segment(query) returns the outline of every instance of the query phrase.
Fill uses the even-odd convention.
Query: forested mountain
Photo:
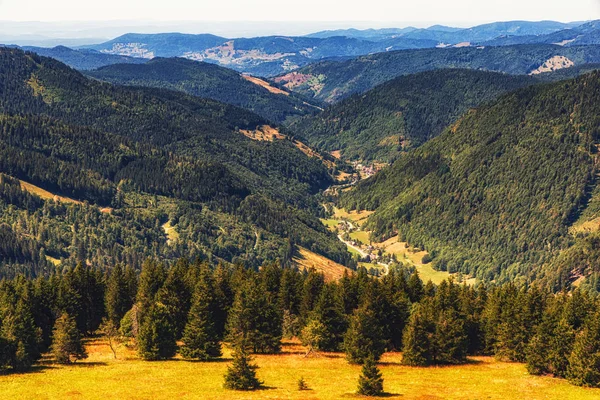
[[[313,117],[304,118],[293,125],[292,129],[307,139],[313,145],[323,150],[330,151],[341,150],[341,154],[346,158],[367,161],[392,161],[404,151],[417,147],[437,135],[469,109],[509,91],[538,82],[534,78],[526,76],[514,76],[492,72],[456,69],[454,70],[437,70],[399,77],[376,87],[363,94],[357,94],[329,107],[323,112]]]
[[[203,97],[238,106],[251,111],[270,121],[281,123],[291,117],[301,116],[315,112],[317,108],[308,104],[289,92],[270,86],[267,82],[251,77],[245,77],[237,72],[217,65],[178,58],[155,58],[142,65],[116,64],[85,73],[95,78],[117,84],[154,87],[181,91],[191,95]]]
[[[389,168],[366,181],[344,196],[342,203],[351,208],[377,210],[367,224],[379,237],[389,237],[397,233],[410,244],[427,249],[432,254],[435,268],[472,274],[486,280],[533,279],[542,277],[556,288],[561,288],[578,278],[598,275],[598,261],[592,253],[581,251],[591,244],[588,232],[596,230],[598,213],[597,166],[597,147],[600,123],[600,73],[594,72],[571,81],[529,87],[504,96],[494,102],[469,112],[440,136],[402,157]],[[570,249],[577,240],[579,252]],[[556,257],[563,260],[559,267],[555,262]],[[578,239],[569,232],[578,232]]]
[[[332,103],[340,100],[352,94],[366,91],[381,83],[402,75],[442,68],[464,68],[503,72],[511,74],[528,74],[572,65],[600,62],[600,46],[583,46],[565,47],[554,45],[520,45],[514,46],[474,48],[476,47],[395,51],[364,56],[342,61],[324,61],[309,65],[287,74],[274,78],[274,81],[305,96]],[[564,62],[554,68],[555,57],[565,57]]]
[[[73,68],[80,70],[90,70],[113,64],[144,64],[147,60],[139,58],[101,53],[96,51],[84,49],[76,50],[63,46],[58,46],[51,48],[24,46],[22,50],[34,52],[42,56],[50,57],[58,60],[68,65]]]
[[[2,274],[23,270],[36,274],[47,268],[39,254],[43,251],[68,263],[87,260],[100,266],[127,260],[138,266],[143,256],[175,257],[189,250],[198,255],[218,257],[230,261],[240,257],[255,265],[263,260],[289,257],[294,245],[299,244],[343,262],[350,258],[345,248],[312,214],[301,209],[318,209],[318,203],[310,194],[329,184],[332,179],[321,159],[306,155],[288,139],[259,141],[248,138],[242,133],[264,128],[266,121],[255,114],[223,103],[165,90],[122,87],[89,79],[55,60],[14,49],[0,49],[0,98],[2,163],[0,172],[63,196],[87,203],[70,205],[41,203],[22,191],[19,183],[8,178],[3,185],[1,222],[6,236],[19,239],[21,243],[4,252]],[[172,246],[166,241],[169,227],[181,237],[172,236]]]

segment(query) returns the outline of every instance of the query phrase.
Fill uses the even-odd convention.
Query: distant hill
[[[194,60],[215,63],[238,71],[260,76],[271,76],[306,65],[317,60],[333,57],[345,57],[393,50],[436,46],[437,42],[417,39],[405,39],[399,38],[389,43],[375,42],[357,38],[338,36],[324,38],[276,36],[228,39],[210,35],[189,35],[177,33],[168,33],[164,34],[128,34],[98,45],[87,46],[89,48],[104,53],[148,58],[159,57],[182,57]]]
[[[481,45],[492,46],[501,46],[517,44],[555,44],[564,46],[596,45],[600,44],[600,20],[597,20],[573,27],[546,34],[517,36],[511,35],[505,35],[489,41],[482,42]]]
[[[289,89],[308,97],[313,97],[318,100],[331,103],[338,101],[355,93],[361,93],[395,77],[430,70],[444,68],[463,68],[503,72],[513,74],[525,74],[589,63],[600,62],[600,46],[579,46],[567,47],[552,45],[520,45],[516,46],[492,47],[477,48],[473,47],[457,48],[409,50],[374,54],[343,61],[322,61],[276,77],[273,80]]]
[[[286,119],[314,113],[318,108],[310,105],[292,93],[272,87],[266,82],[255,78],[245,77],[235,71],[212,64],[179,58],[155,58],[142,65],[117,64],[105,67],[85,73],[95,78],[117,84],[154,87],[181,91],[193,95],[212,99],[241,107],[254,112],[268,120],[278,123],[283,123]]]
[[[375,237],[390,237],[397,234],[411,245],[424,248],[432,255],[434,268],[454,272],[460,271],[486,280],[507,281],[545,278],[556,289],[567,286],[577,278],[599,273],[597,252],[584,251],[591,245],[588,239],[597,236],[600,198],[597,179],[598,167],[597,149],[600,108],[600,72],[593,72],[572,80],[546,85],[537,85],[518,90],[467,113],[441,135],[397,160],[392,166],[358,185],[356,189],[343,195],[342,204],[349,208],[376,210],[365,226],[375,231]],[[590,220],[588,233],[581,227]],[[570,250],[575,243],[577,250]]]
[[[292,129],[318,148],[328,151],[340,150],[345,158],[367,161],[392,161],[408,150],[418,146],[437,135],[469,109],[509,91],[538,82],[534,78],[526,76],[514,76],[492,72],[456,69],[431,71],[396,78],[380,85],[363,94],[355,95],[329,107],[323,112],[313,117],[304,118],[293,125]]]
[[[106,54],[91,50],[82,49],[76,50],[63,46],[59,46],[51,48],[24,46],[23,50],[34,52],[40,55],[56,59],[68,65],[73,68],[80,70],[89,70],[99,68],[107,65],[127,63],[128,64],[144,64],[147,60],[140,58],[131,57],[119,55]]]
[[[382,40],[400,36],[418,29],[410,26],[405,28],[394,28],[372,29],[366,29],[362,30],[353,28],[347,29],[328,30],[316,32],[305,36],[307,37],[318,38],[326,38],[338,36],[371,40]]]

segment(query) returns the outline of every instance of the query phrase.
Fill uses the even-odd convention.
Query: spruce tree
[[[74,318],[70,317],[67,313],[64,313],[56,320],[53,332],[53,338],[51,350],[57,362],[63,364],[68,364],[77,360],[87,358],[87,354],[82,344],[80,331],[78,329]]]
[[[328,284],[324,286],[314,309],[310,314],[310,320],[315,321],[319,321],[324,329],[321,339],[318,345],[318,349],[322,351],[336,351],[340,349],[344,339],[344,334],[347,329],[347,322],[344,313],[343,305],[339,297],[336,292],[336,286]]]
[[[350,321],[350,326],[344,338],[344,347],[346,355],[346,359],[351,363],[358,364],[364,363],[367,357],[371,356],[377,361],[385,351],[385,341],[383,337],[381,327],[377,320],[376,315],[372,309],[371,303],[367,301],[358,309],[354,313]]]
[[[166,307],[162,304],[157,302],[151,306],[149,311],[144,314],[137,338],[137,346],[140,357],[146,360],[162,360],[170,358],[176,354],[177,346],[176,342],[175,329],[171,322],[171,318]]]
[[[214,284],[208,271],[204,270],[201,273],[192,298],[192,304],[182,338],[183,344],[181,348],[181,355],[186,358],[205,360],[221,356],[221,346],[215,324],[216,310],[218,306],[214,294]]]
[[[111,270],[107,283],[106,294],[106,309],[107,317],[114,326],[119,327],[120,322],[129,309],[130,310],[133,304],[133,300],[129,292],[129,284],[126,279],[125,271],[119,264]]]
[[[467,351],[468,346],[467,337],[464,328],[464,322],[456,311],[452,309],[438,311],[439,315],[435,325],[433,362],[439,364],[447,364],[458,363],[466,361]]]
[[[600,386],[600,313],[597,313],[588,319],[584,325],[582,330],[576,337],[572,352],[569,358],[569,365],[567,375],[570,382],[576,385],[581,386],[596,387]]]
[[[380,396],[384,394],[383,389],[383,380],[381,372],[378,368],[374,356],[368,356],[363,364],[358,384],[358,394],[366,396]]]
[[[403,353],[402,364],[412,366],[426,366],[431,364],[433,356],[432,352],[433,332],[435,328],[424,310],[422,304],[416,304],[413,309],[403,336]]]
[[[250,363],[252,360],[248,353],[247,346],[242,334],[236,341],[234,349],[232,365],[228,366],[227,371],[225,375],[224,388],[232,390],[256,390],[262,386],[262,382],[257,378],[256,374],[257,366]]]

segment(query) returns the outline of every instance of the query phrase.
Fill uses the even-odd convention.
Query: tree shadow
[[[403,397],[403,394],[400,394],[392,393],[385,392],[377,396],[370,396],[362,395],[355,393],[346,393],[340,397],[347,398],[370,399],[379,398],[398,398]]]
[[[44,371],[54,369],[58,367],[47,365],[35,365],[26,370],[14,370],[10,369],[4,370],[0,370],[0,376],[6,376],[25,375],[46,372]]]

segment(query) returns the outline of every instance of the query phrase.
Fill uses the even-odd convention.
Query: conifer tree
[[[64,312],[56,321],[53,333],[53,340],[51,348],[52,353],[58,363],[67,364],[78,360],[87,358],[87,354],[82,344],[80,331],[78,329],[74,319]]]
[[[142,315],[150,309],[155,300],[156,295],[166,279],[166,272],[164,267],[162,264],[148,258],[143,264],[139,279],[139,283],[136,300],[140,306],[140,311]]]
[[[318,349],[322,351],[338,351],[343,342],[345,333],[347,329],[347,322],[344,314],[343,305],[340,299],[336,294],[336,286],[327,284],[323,288],[314,309],[310,315],[310,320],[319,321],[324,329],[321,339],[318,345]]]
[[[569,358],[569,365],[567,375],[570,382],[576,385],[581,386],[596,387],[600,386],[600,312],[588,318],[581,331],[576,337],[572,352]]]
[[[248,353],[247,345],[245,344],[245,340],[242,335],[237,339],[234,347],[233,360],[232,365],[228,366],[225,376],[224,388],[232,390],[256,390],[262,386],[262,382],[256,376],[257,365],[251,364],[252,360]]]
[[[372,304],[368,301],[355,311],[350,320],[350,326],[344,338],[344,347],[346,355],[346,359],[351,363],[356,364],[360,364],[364,363],[367,357],[371,356],[377,361],[385,351],[385,342],[380,324],[377,322],[376,315],[372,309]]]
[[[466,361],[467,351],[468,346],[467,339],[464,329],[464,323],[457,312],[453,309],[439,310],[439,315],[435,325],[434,346],[433,362],[437,364],[447,364],[458,363]]]
[[[361,374],[359,378],[358,389],[357,393],[366,396],[379,396],[383,395],[383,380],[382,375],[378,368],[374,356],[368,356],[365,361],[362,367]]]
[[[244,336],[245,343],[254,353],[274,353],[279,351],[281,346],[282,328],[282,316],[278,311],[275,303],[269,300],[266,293],[256,281],[256,279],[249,279],[243,283],[236,294],[234,302],[229,312],[228,323],[228,337],[231,342],[241,335]]]
[[[107,282],[106,295],[106,309],[107,317],[114,326],[118,327],[121,320],[133,304],[129,291],[128,283],[126,279],[125,271],[120,265],[116,265],[111,271]]]
[[[435,328],[432,321],[428,317],[421,304],[416,304],[413,309],[403,336],[403,353],[402,364],[412,366],[424,366],[429,365],[432,361],[433,356],[432,352],[433,332]]]
[[[187,317],[190,309],[191,294],[186,281],[186,276],[189,268],[189,264],[183,260],[180,260],[170,268],[166,279],[163,285],[157,292],[156,299],[167,308],[167,312],[171,319],[171,324],[175,331],[175,338],[180,339],[187,321]]]
[[[221,347],[215,325],[216,310],[218,306],[214,294],[214,284],[208,271],[204,270],[201,273],[192,298],[192,304],[184,331],[182,340],[184,344],[181,348],[181,355],[186,358],[192,358],[202,360],[206,360],[221,356]]]
[[[151,306],[149,311],[145,313],[139,331],[137,339],[138,352],[141,358],[148,360],[163,360],[173,357],[176,353],[177,348],[175,332],[168,310],[163,304],[156,302]]]

